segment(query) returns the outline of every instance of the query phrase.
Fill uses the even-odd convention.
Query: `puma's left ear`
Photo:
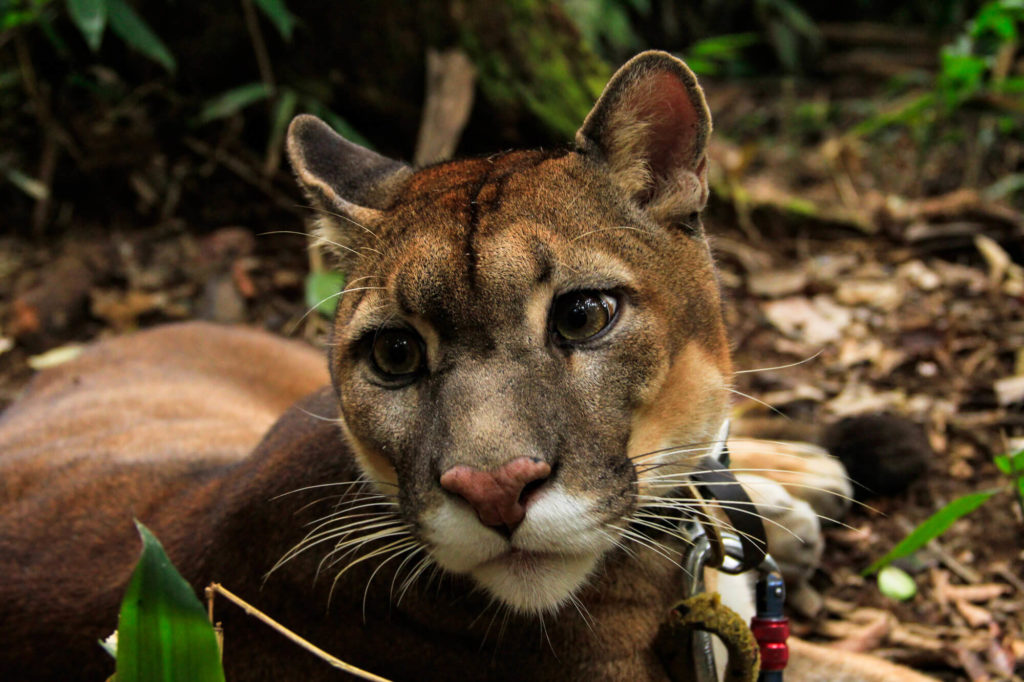
[[[582,153],[601,160],[608,166],[614,182],[624,189],[656,222],[666,225],[678,225],[703,208],[708,196],[706,149],[711,130],[711,120],[703,92],[691,70],[680,60],[664,52],[648,51],[636,56],[616,72],[576,135],[576,144]]]
[[[413,171],[408,166],[346,140],[320,119],[310,115],[299,115],[292,121],[287,132],[286,150],[298,180],[313,204],[322,212],[316,222],[315,234],[325,243],[333,246],[343,268],[347,270],[355,258],[366,252],[363,243],[372,232],[373,228]]]

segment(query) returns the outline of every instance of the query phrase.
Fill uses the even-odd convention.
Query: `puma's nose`
[[[552,473],[549,463],[527,457],[520,457],[504,465],[496,471],[484,472],[465,465],[454,466],[443,474],[440,479],[441,488],[460,496],[472,506],[482,523],[511,534],[524,518],[528,496]]]

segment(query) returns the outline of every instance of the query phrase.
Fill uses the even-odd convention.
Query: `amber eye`
[[[421,340],[414,332],[403,329],[392,329],[379,332],[373,339],[371,355],[374,367],[384,377],[392,380],[406,378],[420,370],[424,356]]]
[[[590,291],[577,291],[560,296],[555,300],[552,310],[551,321],[552,329],[558,339],[564,342],[575,343],[585,341],[597,335],[608,327],[614,318],[618,304],[616,298],[606,293]]]

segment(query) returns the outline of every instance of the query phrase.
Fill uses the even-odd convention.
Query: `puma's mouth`
[[[540,552],[520,549],[513,547],[508,551],[486,562],[485,565],[496,563],[514,570],[523,570],[528,571],[535,567],[538,563],[547,560],[561,556],[552,552]]]
[[[423,534],[433,557],[441,567],[452,572],[469,575],[493,596],[517,611],[535,613],[554,610],[567,601],[585,582],[605,552],[613,547],[612,539],[616,534],[606,529],[607,521],[596,512],[594,501],[551,487],[532,503],[522,522],[511,537],[507,538],[482,524],[473,510],[456,500],[446,499],[422,518]]]

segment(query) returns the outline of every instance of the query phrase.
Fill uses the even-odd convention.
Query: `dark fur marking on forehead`
[[[492,168],[488,168],[480,179],[470,191],[467,209],[467,226],[464,241],[464,253],[466,257],[467,281],[471,290],[475,290],[477,286],[476,273],[478,258],[474,241],[479,223],[480,211],[479,201],[481,192],[487,184],[492,174]]]
[[[486,170],[478,183],[474,185],[469,194],[467,226],[464,242],[464,250],[467,261],[467,281],[471,290],[475,290],[478,285],[477,277],[478,257],[476,239],[479,233],[479,223],[482,209],[490,214],[501,210],[504,203],[504,195],[507,184],[513,175],[535,169],[550,159],[561,158],[567,151],[545,152],[541,151],[508,153],[492,159],[492,165]],[[484,193],[487,188],[493,188],[485,198]]]

